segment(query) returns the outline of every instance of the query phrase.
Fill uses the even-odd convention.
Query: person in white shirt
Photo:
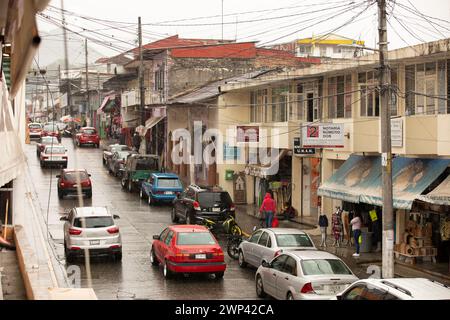
[[[362,222],[361,216],[359,212],[357,212],[356,211],[355,216],[350,222],[350,223],[352,226],[353,235],[356,248],[356,253],[353,254],[354,257],[359,257],[360,253],[360,249],[359,238],[361,234],[361,230]]]

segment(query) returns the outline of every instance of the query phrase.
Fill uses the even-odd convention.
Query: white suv
[[[114,257],[116,261],[122,260],[122,245],[120,231],[114,220],[119,217],[111,214],[106,207],[85,207],[72,209],[66,217],[62,217],[60,220],[65,221],[64,228],[64,244],[66,261],[70,263],[78,256],[84,256],[87,248],[90,255],[108,255]]]
[[[450,300],[450,291],[449,287],[438,282],[423,278],[394,278],[392,279],[367,279],[356,281],[344,291],[336,296],[337,300]]]

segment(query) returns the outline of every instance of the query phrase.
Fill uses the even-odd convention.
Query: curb
[[[410,269],[424,273],[440,278],[450,281],[450,276],[436,272],[424,269],[421,269],[413,265],[412,265],[398,261],[394,261],[396,262],[394,263]]]

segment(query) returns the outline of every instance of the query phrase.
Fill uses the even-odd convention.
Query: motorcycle
[[[237,260],[239,256],[239,246],[243,240],[243,239],[242,235],[236,234],[234,235],[230,235],[228,236],[227,247],[227,252],[231,259]]]

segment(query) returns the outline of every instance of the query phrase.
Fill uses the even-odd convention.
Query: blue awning
[[[410,210],[414,201],[419,198],[424,191],[441,175],[450,164],[450,159],[432,159],[416,158],[396,157],[393,162],[393,207],[396,209],[406,209]],[[360,202],[382,206],[382,179],[381,174],[379,178],[375,183],[372,189],[366,191],[369,191],[361,195]]]
[[[340,200],[356,203],[359,203],[361,194],[366,193],[366,189],[371,189],[381,174],[381,162],[380,157],[370,156],[351,155],[333,175],[324,183],[318,188],[318,195]]]
[[[333,176],[320,186],[318,191],[318,195],[340,200],[356,203],[360,202],[380,206],[382,206],[382,186],[381,163],[380,157],[367,157],[352,155],[336,172]],[[450,164],[450,159],[430,159],[398,157],[393,159],[393,207],[396,209],[411,209],[414,200],[418,199],[421,195],[445,170]]]

